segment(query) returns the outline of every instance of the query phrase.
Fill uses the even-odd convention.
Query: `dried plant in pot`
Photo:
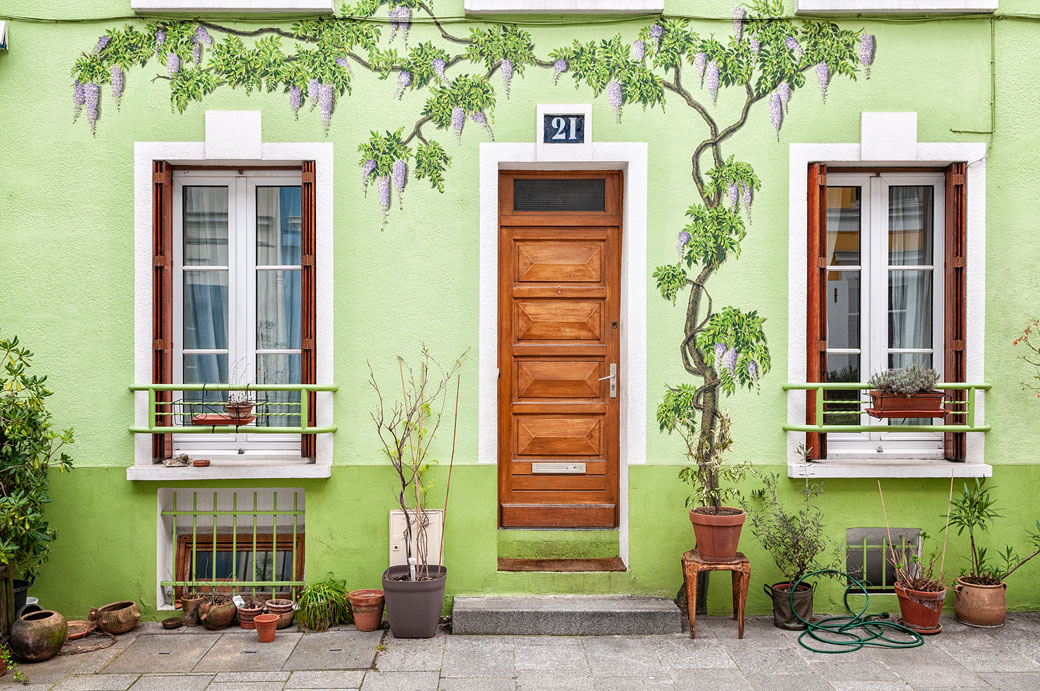
[[[735,558],[741,530],[745,520],[744,508],[725,505],[730,499],[739,504],[740,493],[736,485],[752,470],[749,462],[725,463],[723,455],[733,447],[729,414],[717,410],[718,430],[714,435],[702,436],[696,425],[697,390],[689,384],[667,389],[664,399],[657,409],[657,418],[662,431],[678,433],[686,445],[686,455],[694,464],[679,469],[678,478],[691,486],[691,492],[685,500],[696,538],[697,549],[703,561],[719,563],[731,561]]]
[[[967,625],[983,628],[996,628],[1004,625],[1006,618],[1006,578],[1040,553],[1040,520],[1036,524],[1036,531],[1028,534],[1032,552],[1023,558],[1016,554],[1012,546],[1006,546],[996,559],[991,560],[987,548],[979,545],[976,538],[988,531],[996,518],[1002,517],[994,508],[995,501],[989,494],[995,487],[986,487],[984,479],[976,479],[971,483],[963,483],[961,498],[952,501],[951,524],[958,528],[958,537],[967,531],[969,538],[969,567],[961,572],[954,589],[954,609],[956,620]]]
[[[264,606],[264,602],[251,597],[241,598],[241,604],[237,604],[237,609],[240,628],[250,630],[255,629],[255,617],[263,612]]]
[[[444,529],[440,545],[429,545],[427,537],[429,522],[428,509],[430,484],[425,475],[431,463],[430,448],[441,421],[450,383],[456,376],[465,353],[445,369],[423,347],[419,364],[415,369],[398,356],[401,400],[386,402],[370,363],[370,382],[378,397],[378,404],[372,414],[384,453],[396,474],[395,501],[406,519],[404,540],[407,564],[391,566],[381,576],[390,631],[398,638],[429,638],[435,634],[442,609],[447,571],[442,562]],[[446,521],[455,443],[453,430],[451,457],[445,489],[444,517]],[[457,427],[459,385],[457,381],[455,401],[455,422]]]
[[[785,579],[770,586],[763,584],[763,588],[773,601],[774,626],[788,630],[803,630],[811,619],[815,584],[802,581],[803,577],[812,572],[838,568],[838,546],[825,536],[822,512],[813,502],[823,491],[822,483],[812,483],[806,478],[800,491],[801,499],[796,510],[789,509],[780,498],[778,491],[779,476],[774,472],[762,477],[762,487],[751,492],[756,506],[745,505],[751,531],[772,558]],[[825,564],[822,556],[828,553],[832,555]]]
[[[944,393],[935,389],[939,376],[935,370],[921,367],[915,363],[903,369],[889,369],[874,374],[868,382],[871,404],[866,410],[869,415],[878,418],[938,418],[945,417],[946,411],[943,407]]]

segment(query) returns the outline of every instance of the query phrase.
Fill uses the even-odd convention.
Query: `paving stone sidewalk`
[[[304,689],[379,691],[609,691],[683,689],[797,691],[907,691],[925,689],[975,689],[1040,690],[1040,613],[1010,614],[1006,627],[995,630],[969,629],[944,616],[944,631],[918,648],[905,650],[866,649],[838,656],[813,653],[798,646],[796,633],[775,629],[769,617],[748,618],[744,640],[737,640],[735,622],[723,617],[698,617],[698,638],[692,641],[684,635],[585,637],[516,636],[454,636],[443,632],[428,640],[398,640],[387,632],[361,633],[347,626],[323,633],[300,633],[291,628],[279,632],[273,644],[259,644],[254,633],[232,628],[220,633],[188,628],[166,633],[154,623],[143,624],[108,649],[19,666],[32,682],[26,690],[85,691],[276,691]],[[14,685],[10,673],[0,680],[0,688]]]

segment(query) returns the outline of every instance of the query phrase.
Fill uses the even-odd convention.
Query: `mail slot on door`
[[[532,462],[532,474],[586,474],[586,463],[550,462]]]

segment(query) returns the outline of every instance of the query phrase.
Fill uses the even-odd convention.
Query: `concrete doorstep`
[[[674,602],[668,599],[625,596],[566,596],[458,597],[454,599],[452,619],[454,633],[463,634],[584,636],[589,635],[642,635],[678,633],[682,631],[681,613]]]

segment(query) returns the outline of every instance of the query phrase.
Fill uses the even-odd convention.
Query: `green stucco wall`
[[[124,469],[133,462],[132,418],[133,338],[133,142],[202,140],[205,109],[262,110],[264,141],[323,141],[317,113],[305,112],[294,122],[286,96],[221,88],[180,115],[172,112],[161,65],[133,68],[118,112],[104,87],[102,115],[93,138],[82,119],[73,126],[70,67],[107,29],[131,22],[127,1],[97,0],[68,3],[7,0],[0,11],[9,21],[9,51],[0,55],[0,327],[29,345],[55,393],[49,401],[59,424],[75,426],[75,472],[54,479],[54,502],[47,511],[60,536],[34,592],[47,604],[78,618],[92,605],[133,597],[154,617],[156,482],[127,482]],[[380,456],[369,412],[374,402],[365,361],[389,374],[396,353],[411,357],[423,343],[444,360],[471,349],[465,362],[446,552],[450,593],[624,592],[673,596],[679,584],[678,555],[693,542],[675,467],[682,462],[680,441],[658,433],[653,409],[666,384],[687,381],[677,354],[685,310],[660,298],[648,277],[647,465],[629,468],[630,570],[613,574],[496,573],[495,467],[477,465],[478,143],[487,139],[469,122],[459,147],[450,132],[436,132],[453,159],[443,196],[414,181],[384,232],[374,195],[362,196],[357,148],[373,129],[412,127],[426,96],[413,90],[392,101],[393,85],[355,68],[354,93],[338,104],[328,140],[335,144],[335,424],[335,467],[329,480],[268,482],[263,485],[306,488],[308,576],[338,575],[356,587],[374,586],[385,564],[392,479]],[[1036,199],[1040,54],[1040,22],[1013,13],[1032,11],[1030,0],[1004,0],[996,17],[941,19],[843,18],[841,26],[876,34],[879,47],[869,80],[833,79],[824,105],[813,81],[794,95],[777,143],[764,101],[753,106],[747,125],[726,144],[725,152],[751,164],[763,182],[740,259],[724,264],[710,286],[716,301],[761,313],[773,363],[757,394],[742,391],[724,401],[734,419],[735,456],[784,474],[787,345],[788,144],[792,142],[858,142],[861,111],[917,111],[919,142],[987,142],[985,373],[993,388],[986,401],[986,454],[1004,513],[997,541],[1023,544],[1040,478],[1040,403],[1018,385],[1029,373],[1010,344],[1030,316],[1039,314],[1036,269],[1040,246]],[[534,103],[592,102],[595,140],[649,144],[647,272],[675,260],[676,237],[697,194],[690,177],[691,147],[704,137],[703,122],[670,93],[665,110],[627,105],[620,125],[606,100],[564,78],[554,88],[548,70],[532,68],[514,79],[508,101],[500,93],[493,123],[497,142],[533,142],[535,135]],[[939,533],[947,484],[941,480],[890,480],[884,483],[891,521]],[[875,481],[829,479],[822,502],[831,535],[841,537],[845,528],[881,525]],[[540,59],[557,46],[620,35],[629,42],[647,21],[610,19],[527,26]],[[667,13],[688,16],[701,34],[730,32],[730,2],[669,1]],[[749,611],[765,612],[769,606],[759,586],[779,576],[748,533],[740,545],[755,565]],[[1031,564],[1011,578],[1008,604],[1017,609],[1040,608],[1039,565]],[[740,97],[729,88],[712,110],[728,123],[739,111]],[[839,610],[840,588],[824,583],[817,609]],[[461,16],[461,2],[438,1],[434,9],[443,17]],[[712,610],[726,609],[725,583],[712,584]],[[437,38],[432,26],[413,25],[412,43]],[[446,460],[450,435],[442,433],[433,452]],[[954,564],[964,555],[961,541],[953,540]],[[289,27],[284,17],[260,24]],[[259,24],[222,21],[243,29]],[[441,492],[444,468],[434,471]],[[882,596],[877,608],[896,608]],[[784,481],[791,498],[798,483]]]

